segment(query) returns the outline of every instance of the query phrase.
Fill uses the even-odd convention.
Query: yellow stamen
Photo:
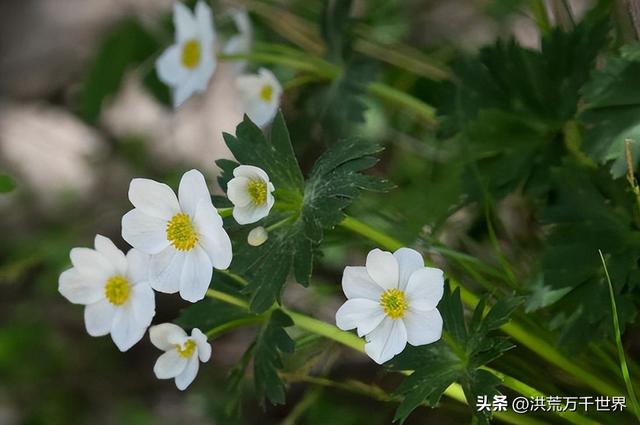
[[[189,339],[181,346],[176,344],[176,350],[180,356],[184,357],[185,358],[190,358],[193,354],[197,348],[196,344],[193,340]]]
[[[180,251],[188,251],[194,248],[198,240],[198,235],[190,218],[186,213],[178,213],[171,218],[167,225],[166,232],[167,238],[176,249]]]
[[[404,292],[398,289],[394,288],[386,290],[381,296],[380,299],[380,303],[386,315],[393,319],[399,319],[403,317],[408,307]]]
[[[105,287],[105,296],[110,303],[114,305],[119,306],[123,304],[128,300],[131,290],[131,286],[126,278],[119,275],[115,275],[107,280]]]
[[[263,86],[260,92],[260,97],[263,101],[267,102],[270,102],[272,98],[273,94],[273,88],[272,86],[267,84]]]
[[[196,68],[200,64],[201,58],[201,47],[199,41],[195,39],[191,39],[184,43],[182,50],[182,62],[183,66],[190,69]]]
[[[252,201],[256,205],[261,205],[265,203],[267,198],[267,183],[261,179],[251,179],[247,186],[247,190]]]

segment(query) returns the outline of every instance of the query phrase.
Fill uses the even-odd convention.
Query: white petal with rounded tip
[[[378,326],[384,319],[385,315],[379,303],[368,299],[357,298],[348,300],[342,305],[336,313],[336,323],[337,327],[343,330],[349,330],[357,327],[358,336],[366,335]]]
[[[270,210],[270,206],[266,203],[263,205],[258,206],[252,203],[244,207],[234,207],[232,214],[237,223],[242,225],[254,223],[267,216]]]
[[[113,341],[120,351],[125,352],[143,338],[147,327],[145,323],[139,323],[136,317],[133,307],[129,301],[127,304],[115,308],[115,313],[112,325],[111,336]]]
[[[79,273],[77,269],[72,268],[63,272],[60,276],[58,290],[66,299],[75,304],[80,304],[85,305],[95,303],[104,298],[104,282],[98,282],[87,277]]]
[[[367,342],[365,345],[365,351],[377,364],[382,364],[389,360],[404,350],[407,342],[407,332],[404,324],[402,320],[394,320],[386,317],[385,320],[373,331],[367,335]]]
[[[418,252],[412,249],[403,247],[394,252],[393,254],[398,263],[399,273],[399,289],[405,291],[410,277],[413,272],[424,267],[424,261],[422,255]]]
[[[180,205],[183,211],[187,213],[192,219],[195,215],[197,206],[202,199],[211,201],[210,193],[207,187],[203,174],[197,170],[193,169],[183,174],[179,186],[179,191],[178,196]]]
[[[181,210],[178,201],[174,192],[168,185],[148,179],[140,178],[134,178],[130,183],[128,195],[130,201],[137,209],[149,216],[161,219],[168,221]]]
[[[115,308],[108,300],[104,299],[93,304],[88,305],[85,307],[84,316],[86,329],[90,336],[103,336],[110,333],[115,313]]]
[[[154,366],[153,371],[158,379],[168,379],[176,377],[184,371],[187,366],[188,360],[180,355],[174,348],[161,355],[157,360]]]
[[[150,216],[138,209],[133,209],[124,215],[122,219],[122,235],[123,239],[135,248],[147,254],[153,255],[158,253],[167,247],[170,243],[167,238],[166,229],[167,225],[167,221],[163,219]]]
[[[199,369],[199,365],[198,356],[191,356],[188,360],[186,366],[182,372],[178,375],[175,378],[176,387],[181,391],[186,389],[193,381],[197,375]]]
[[[211,43],[215,40],[215,31],[211,8],[203,1],[201,0],[197,4],[195,10],[195,15],[198,27],[198,33],[201,39],[207,41]]]
[[[237,207],[244,207],[250,204],[252,200],[247,188],[249,181],[249,179],[243,176],[233,177],[228,183],[227,188],[227,195],[230,201]]]
[[[431,310],[435,308],[443,295],[444,289],[444,276],[442,270],[434,268],[424,267],[412,273],[405,292],[408,304],[411,308],[421,310]]]
[[[174,88],[173,93],[173,104],[174,108],[178,108],[180,106],[193,94],[197,91],[197,87],[200,81],[197,77],[194,72],[191,72],[188,77],[184,79],[181,83]]]
[[[270,181],[269,177],[265,171],[258,167],[250,165],[238,165],[233,171],[234,177],[244,177],[250,180],[253,179],[259,179],[265,182],[269,182]]]
[[[131,288],[131,308],[133,309],[133,313],[138,324],[146,329],[150,325],[155,314],[155,296],[153,291],[147,282],[139,282]]]
[[[389,252],[378,249],[374,249],[368,253],[366,261],[366,268],[369,275],[379,286],[386,290],[398,287],[398,283],[399,273],[397,259]]]
[[[103,255],[97,251],[89,248],[80,247],[78,248],[72,248],[70,252],[70,259],[72,264],[80,273],[102,278],[105,280],[118,273],[114,265]]]
[[[189,74],[189,70],[182,65],[182,54],[183,46],[179,44],[174,44],[165,50],[155,62],[156,70],[159,79],[166,84],[172,87],[179,85]]]
[[[355,298],[364,298],[378,302],[384,290],[383,288],[373,281],[367,272],[365,267],[359,267],[347,266],[344,270],[342,280],[342,287],[345,294],[348,299]]]
[[[204,298],[211,281],[213,269],[210,259],[206,252],[198,245],[197,245],[186,254],[182,271],[180,283],[180,295],[185,301],[196,302]]]
[[[110,239],[101,235],[96,235],[94,242],[95,249],[105,257],[115,268],[118,274],[125,275],[127,271],[127,261],[124,253],[119,249],[115,245]]]
[[[211,355],[211,345],[207,341],[206,335],[201,332],[197,327],[192,330],[191,337],[196,341],[198,352],[198,356],[200,361],[204,363],[210,359]]]
[[[152,326],[149,330],[150,339],[153,345],[162,350],[167,351],[175,348],[176,345],[182,345],[186,340],[188,336],[182,328],[172,323],[163,323],[158,325]]]
[[[196,20],[190,9],[181,2],[174,2],[174,9],[173,18],[176,40],[181,41],[185,41],[196,37],[198,28]]]
[[[143,282],[148,284],[149,280],[150,255],[146,254],[132,247],[126,255],[127,265],[127,277],[132,284]]]
[[[150,263],[149,283],[151,287],[157,291],[171,294],[180,291],[180,281],[185,258],[185,252],[177,250],[170,245],[157,255],[152,256]]]
[[[403,319],[407,332],[408,343],[415,346],[433,343],[441,338],[443,326],[443,320],[438,310],[434,309],[429,311],[423,311],[408,309]]]
[[[200,236],[199,244],[205,250],[209,257],[214,268],[224,270],[230,266],[232,259],[232,247],[230,239],[223,227],[223,221],[216,209],[210,201],[203,201],[198,206],[194,221]]]

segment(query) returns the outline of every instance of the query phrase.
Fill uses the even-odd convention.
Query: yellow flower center
[[[380,299],[380,303],[386,315],[393,319],[399,319],[403,317],[408,307],[404,292],[398,289],[394,288],[386,290],[381,296]]]
[[[180,251],[188,251],[194,248],[198,240],[198,235],[189,216],[185,213],[178,213],[171,218],[167,225],[166,232],[167,238],[174,247],[175,248]]]
[[[263,101],[267,102],[270,102],[272,98],[273,94],[273,88],[272,86],[267,84],[263,86],[260,92],[260,97]]]
[[[190,358],[193,354],[197,347],[195,342],[193,340],[189,339],[181,346],[176,344],[176,350],[180,356],[186,358]]]
[[[256,205],[261,205],[265,203],[267,198],[267,183],[261,179],[251,179],[247,186],[247,190],[252,201]]]
[[[184,43],[182,50],[182,62],[183,66],[189,69],[193,69],[199,65],[201,60],[201,46],[198,40],[194,39],[191,39]]]
[[[119,275],[115,275],[107,280],[105,287],[105,296],[110,303],[114,305],[119,306],[125,303],[128,299],[130,295],[131,287],[127,279]]]

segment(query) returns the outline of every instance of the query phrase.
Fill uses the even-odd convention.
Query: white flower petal
[[[230,201],[237,207],[244,207],[252,203],[252,199],[247,189],[249,179],[243,176],[233,177],[228,183],[227,186],[227,196]]]
[[[167,247],[170,243],[166,234],[167,221],[160,218],[150,216],[137,208],[130,211],[124,215],[121,222],[123,239],[135,248],[146,254],[157,254]]]
[[[158,325],[152,326],[149,330],[150,339],[153,345],[162,350],[166,351],[174,349],[176,345],[182,345],[187,338],[188,337],[185,331],[180,327],[171,323],[163,323]]]
[[[205,92],[214,73],[217,66],[217,62],[213,52],[213,46],[208,42],[203,42],[201,46],[201,61],[198,67],[191,74],[193,91],[200,93]]]
[[[368,299],[357,298],[348,300],[342,305],[336,313],[336,323],[337,327],[343,330],[349,330],[357,327],[358,336],[366,335],[378,326],[384,319],[385,315],[379,303]]]
[[[118,274],[125,275],[127,271],[127,261],[124,253],[119,249],[115,245],[110,239],[101,235],[96,235],[94,242],[95,249],[105,257],[115,268]]]
[[[174,348],[161,355],[157,360],[154,366],[153,371],[158,379],[168,379],[176,377],[184,371],[188,363],[188,359],[181,356]]]
[[[259,206],[251,203],[244,207],[234,207],[232,214],[237,223],[243,225],[254,223],[269,215],[270,207],[268,203]]]
[[[140,178],[133,178],[130,184],[128,195],[130,202],[139,210],[149,216],[158,218],[167,221],[181,210],[174,192],[168,185],[148,179]]]
[[[444,276],[442,270],[435,268],[424,267],[414,272],[410,277],[405,291],[408,304],[413,309],[421,310],[425,311],[434,309],[442,297],[444,290]]]
[[[200,0],[197,4],[195,10],[195,15],[198,27],[198,32],[201,39],[208,42],[213,43],[216,37],[214,23],[211,9],[204,1]]]
[[[378,302],[384,290],[384,289],[371,279],[365,267],[359,267],[347,266],[344,270],[342,280],[342,287],[345,294],[348,299],[355,298],[364,298]]]
[[[269,182],[270,181],[269,177],[265,171],[258,167],[250,165],[238,165],[233,171],[234,177],[244,177],[248,179],[248,180],[257,179],[261,180],[265,182]]]
[[[405,291],[410,277],[413,272],[424,267],[424,261],[422,255],[418,252],[409,248],[403,247],[394,252],[394,256],[398,262],[399,272],[399,289]]]
[[[196,20],[190,9],[178,0],[174,4],[173,20],[175,29],[175,36],[177,41],[185,41],[196,37],[198,28]]]
[[[370,251],[366,260],[366,269],[370,277],[385,290],[394,288],[398,288],[398,282],[399,276],[398,263],[395,257],[389,252],[378,249]]]
[[[70,259],[72,264],[79,272],[105,281],[111,276],[117,274],[117,271],[114,264],[113,264],[103,255],[97,251],[89,248],[80,247],[71,249],[70,254]]]
[[[165,50],[157,60],[155,64],[158,77],[161,81],[170,86],[173,87],[178,85],[187,78],[189,74],[189,70],[182,65],[182,54],[183,46],[179,44],[174,44]]]
[[[196,302],[204,298],[211,281],[213,270],[212,264],[206,251],[197,244],[185,257],[180,283],[180,296],[185,300],[192,302]]]
[[[100,282],[87,278],[87,276],[80,274],[77,269],[72,268],[63,272],[60,276],[58,290],[66,299],[75,304],[80,304],[85,305],[95,303],[104,298],[104,282]]]
[[[276,114],[279,106],[282,93],[282,87],[271,71],[262,67],[256,75],[243,75],[236,78],[236,86],[241,103],[244,111],[257,126],[262,127],[272,121]],[[271,87],[272,92],[269,100],[266,100],[261,97],[262,88],[266,86]]]
[[[177,388],[182,391],[184,390],[192,383],[196,376],[199,369],[199,363],[198,356],[193,356],[188,359],[187,365],[181,373],[175,377],[175,383]]]
[[[200,361],[204,363],[210,359],[211,355],[211,345],[207,342],[207,338],[205,334],[201,332],[199,328],[193,328],[191,335],[192,339],[196,342],[198,351],[198,356]]]
[[[180,281],[185,258],[185,252],[179,251],[171,246],[169,246],[156,255],[152,256],[150,263],[149,283],[152,288],[159,292],[172,294],[180,291]]]
[[[137,249],[133,248],[129,250],[126,256],[127,264],[127,277],[132,284],[143,283],[147,283],[148,285],[149,280],[150,256]]]
[[[138,322],[132,305],[129,301],[128,303],[115,309],[115,314],[112,325],[111,334],[112,339],[115,344],[122,352],[126,351],[142,339],[147,328],[147,324]]]
[[[147,282],[139,282],[131,288],[131,306],[137,322],[146,329],[150,325],[155,314],[155,296],[153,291]]]
[[[86,329],[90,336],[103,336],[110,333],[115,313],[115,307],[105,299],[93,304],[88,305],[85,307],[84,316]]]
[[[403,319],[407,332],[408,343],[415,346],[433,343],[441,338],[443,326],[443,319],[437,309],[426,311],[414,310],[410,308],[406,313]]]
[[[227,233],[224,229],[222,219],[216,209],[210,201],[203,201],[198,205],[194,221],[200,236],[199,243],[208,255],[214,268],[223,270],[228,268],[232,260],[232,247],[230,239]]]
[[[187,78],[183,80],[180,84],[175,87],[173,91],[173,104],[174,108],[178,108],[180,106],[193,94],[198,91],[197,88],[200,81],[194,74],[192,71]]]
[[[395,320],[386,318],[377,328],[367,335],[367,342],[365,345],[365,351],[377,364],[382,364],[389,360],[404,350],[407,342],[407,332],[404,324],[402,320]]]
[[[195,216],[197,206],[202,199],[211,201],[211,196],[202,173],[197,170],[193,169],[183,174],[180,183],[178,196],[181,209],[191,217]]]

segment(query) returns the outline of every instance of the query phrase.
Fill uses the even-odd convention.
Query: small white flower
[[[227,191],[227,195],[229,199],[234,205],[233,212],[233,216],[238,223],[243,225],[253,223],[267,216],[274,204],[275,200],[272,193],[275,189],[268,176],[263,170],[257,167],[248,165],[240,165],[233,170],[234,177],[228,182]]]
[[[402,248],[393,253],[374,249],[367,254],[366,267],[345,267],[342,282],[343,290],[348,299],[336,313],[337,326],[341,329],[348,330],[356,328],[359,336],[366,336],[365,352],[376,362],[382,364],[402,352],[407,343],[416,346],[432,343],[440,339],[443,325],[442,317],[436,307],[443,295],[444,285],[443,271],[435,268],[424,267],[423,257],[413,249]]]
[[[214,47],[216,37],[211,9],[201,0],[196,4],[195,15],[183,4],[178,2],[174,4],[175,43],[166,50],[156,61],[156,68],[159,79],[173,88],[173,101],[174,107],[178,107],[195,92],[204,92],[215,70],[217,63],[215,56]]]
[[[278,110],[280,103],[280,99],[283,91],[279,82],[271,71],[261,68],[257,74],[250,74],[238,76],[236,80],[236,87],[238,91],[243,110],[254,123],[259,127],[263,127],[271,122],[274,118]]]
[[[250,231],[247,238],[247,241],[249,245],[256,247],[261,245],[268,240],[268,233],[264,227],[258,226]]]
[[[199,368],[199,362],[207,362],[211,356],[211,346],[207,341],[207,337],[197,328],[193,329],[190,338],[183,329],[176,325],[169,323],[165,323],[150,327],[149,331],[151,341],[153,345],[166,352],[159,357],[154,366],[154,373],[158,379],[175,379],[175,384],[179,390],[184,390],[192,383],[196,376]]]
[[[247,54],[250,52],[251,48],[253,33],[251,22],[246,9],[243,8],[239,9],[233,9],[229,11],[239,32],[239,33],[230,38],[225,45],[223,52],[228,55],[238,55]],[[237,73],[245,68],[247,61],[245,60],[234,61],[234,67]]]
[[[177,199],[170,186],[147,179],[136,178],[131,181],[129,192],[129,199],[135,208],[127,213],[122,219],[122,236],[130,245],[151,256],[150,265],[150,283],[153,289],[165,293],[175,293],[179,291],[182,298],[195,303],[204,297],[212,277],[212,268],[225,269],[230,265],[232,258],[232,248],[230,239],[223,227],[223,221],[213,204],[203,176],[198,170],[190,170],[181,178]]]
[[[148,282],[148,256],[132,248],[126,255],[115,246],[111,240],[98,234],[94,241],[95,249],[85,248],[73,248],[69,254],[73,267],[63,272],[59,278],[59,292],[72,303],[86,305],[84,315],[87,332],[92,336],[103,336],[110,333],[113,341],[121,351],[126,351],[141,339],[155,314],[155,303],[154,294]]]

